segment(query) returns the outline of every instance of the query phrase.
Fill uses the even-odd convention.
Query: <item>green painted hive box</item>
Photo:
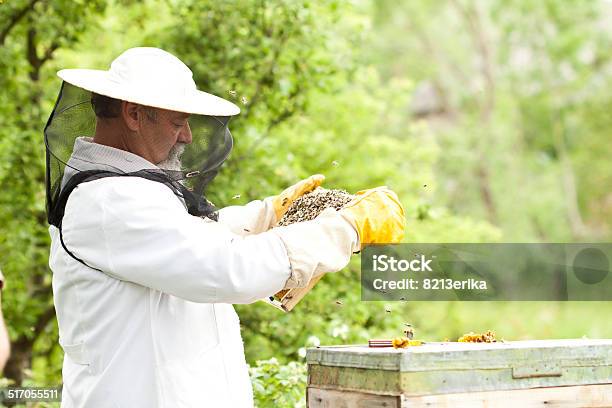
[[[382,348],[369,348],[365,346],[334,346],[309,349],[306,357],[308,365],[308,407],[352,408],[387,407],[547,407],[555,406],[570,407],[612,407],[612,340],[578,339],[574,340],[544,340],[484,343],[430,343],[404,349]]]

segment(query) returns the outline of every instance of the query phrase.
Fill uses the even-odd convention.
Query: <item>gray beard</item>
[[[184,151],[185,147],[185,143],[178,143],[173,146],[169,152],[167,159],[157,163],[157,167],[164,170],[173,171],[181,171],[182,169],[181,157]]]

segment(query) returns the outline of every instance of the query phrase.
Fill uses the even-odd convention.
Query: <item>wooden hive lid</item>
[[[488,343],[469,343],[447,342],[429,343],[404,349],[382,348],[372,348],[365,346],[324,346],[308,349],[306,359],[308,364],[400,371],[422,371],[443,369],[477,369],[510,368],[522,362],[547,361],[563,361],[564,366],[574,362],[581,365],[612,365],[612,339],[565,339],[563,340],[535,340]]]
[[[323,347],[308,349],[306,359],[309,366],[309,386],[328,389],[360,391],[382,395],[425,395],[494,390],[504,390],[588,384],[612,384],[612,340],[575,339],[571,340],[539,340],[487,343],[429,343],[404,349],[382,348],[369,348],[365,346],[347,346]]]

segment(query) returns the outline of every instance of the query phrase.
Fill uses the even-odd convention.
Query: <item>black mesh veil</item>
[[[228,127],[229,117],[198,115],[192,114],[188,120],[192,136],[192,142],[184,146],[184,151],[177,157],[172,166],[162,169],[152,165],[147,169],[127,173],[109,168],[87,168],[72,160],[73,149],[78,138],[95,136],[96,116],[92,107],[92,93],[63,81],[57,101],[44,130],[44,136],[46,148],[46,190],[48,222],[59,227],[63,213],[63,207],[72,188],[79,183],[102,177],[115,176],[137,176],[164,183],[178,196],[183,199],[190,214],[215,218],[216,210],[204,195],[207,185],[215,176],[233,147],[233,140]]]

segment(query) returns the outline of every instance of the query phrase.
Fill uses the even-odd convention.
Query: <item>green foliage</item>
[[[301,363],[291,362],[285,365],[280,365],[277,359],[273,359],[257,361],[255,365],[250,367],[249,371],[252,383],[255,403],[258,408],[287,407],[301,408],[306,406],[305,401],[305,387],[306,365]]]
[[[179,55],[193,71],[195,80],[202,88],[235,101],[242,109],[241,115],[232,121],[232,131],[235,136],[235,148],[223,170],[209,189],[212,200],[221,205],[234,204],[229,200],[239,192],[244,199],[255,199],[274,192],[292,182],[306,173],[279,164],[287,157],[275,148],[285,143],[286,138],[276,136],[275,129],[303,113],[316,98],[312,97],[313,92],[332,93],[339,85],[338,80],[352,72],[352,62],[348,54],[358,37],[350,40],[338,34],[340,11],[337,2],[313,2],[301,1],[246,2],[234,1],[209,4],[197,1],[180,2],[171,11],[182,24],[161,37],[163,46]],[[347,25],[356,26],[349,18]],[[298,163],[307,161],[299,157]]]
[[[436,165],[439,180],[444,180],[446,186],[437,190],[436,200],[448,203],[452,211],[475,217],[485,214],[486,219],[502,229],[506,241],[547,241],[604,240],[612,236],[609,212],[609,189],[602,184],[610,181],[606,157],[610,156],[609,121],[599,114],[609,108],[612,84],[608,69],[612,60],[608,3],[578,0],[570,5],[553,1],[530,2],[525,0],[481,2],[454,0],[444,2],[426,1],[407,8],[398,8],[394,2],[384,2],[374,10],[379,34],[372,44],[381,51],[373,60],[387,78],[411,76],[423,88],[433,89],[434,96],[425,96],[438,110],[427,114],[429,122],[436,127],[435,136],[445,153]]]

